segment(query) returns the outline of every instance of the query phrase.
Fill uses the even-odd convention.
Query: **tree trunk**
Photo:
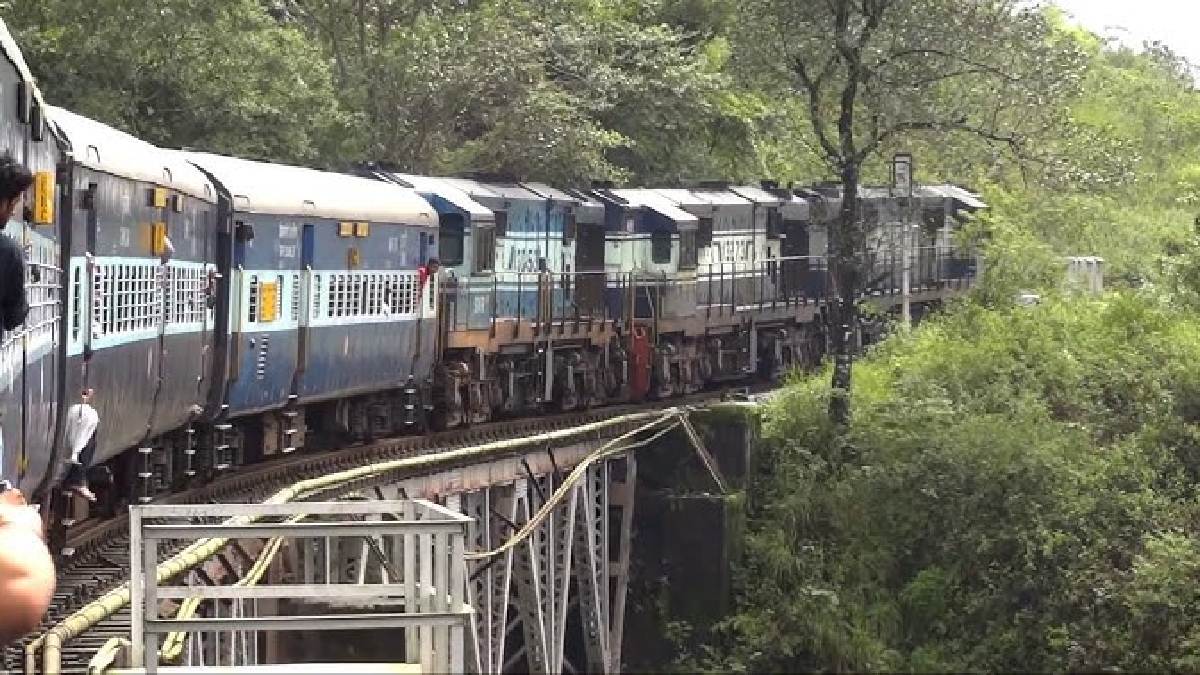
[[[832,285],[829,324],[834,360],[829,407],[830,419],[839,427],[844,428],[849,424],[853,358],[856,350],[855,338],[858,322],[858,310],[857,299],[860,274],[858,257],[860,234],[858,210],[859,167],[852,162],[846,162],[841,172],[842,186],[842,199],[840,214],[830,235],[830,274]]]

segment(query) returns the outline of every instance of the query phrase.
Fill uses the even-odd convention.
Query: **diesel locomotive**
[[[564,188],[492,175],[418,176],[371,163],[338,173],[154,146],[113,128],[45,103],[8,31],[0,25],[0,143],[36,175],[25,209],[3,232],[25,245],[30,313],[23,327],[0,338],[0,478],[48,500],[62,474],[64,413],[88,389],[100,418],[90,476],[106,508],[158,496],[239,465],[345,441],[483,423],[492,419],[675,396],[818,363],[826,349],[827,241],[841,202],[839,188],[705,183],[667,189]],[[872,224],[869,301],[890,312],[906,298],[918,314],[969,287],[977,261],[955,245],[954,233],[963,217],[986,206],[960,186],[921,186],[910,199],[893,199],[886,189],[863,190],[863,209]],[[435,258],[441,272],[424,273]]]

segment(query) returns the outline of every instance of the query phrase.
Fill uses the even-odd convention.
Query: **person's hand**
[[[25,496],[18,490],[10,489],[0,494],[0,647],[36,629],[43,618],[52,600],[56,585],[56,569],[43,537],[43,524],[37,509],[25,504]]]
[[[28,505],[21,490],[11,489],[0,494],[0,528],[14,528],[34,533],[40,539],[44,539],[44,525],[39,512],[34,508]]]
[[[19,489],[13,488],[0,493],[0,505],[25,506],[27,502],[22,492]]]

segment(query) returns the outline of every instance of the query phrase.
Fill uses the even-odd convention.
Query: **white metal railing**
[[[177,632],[213,636],[231,647],[235,644],[256,644],[258,632],[381,629],[405,628],[405,662],[420,665],[422,672],[463,672],[465,635],[471,612],[466,595],[464,548],[470,518],[425,500],[304,502],[273,504],[149,505],[130,507],[131,560],[132,666],[153,674],[158,671],[160,636]],[[324,574],[305,574],[304,583],[212,586],[165,585],[158,567],[161,541],[196,541],[207,538],[244,539],[323,540],[327,548],[331,540],[342,538],[370,541],[385,559],[379,583],[366,583],[362,575],[347,580],[325,568]],[[385,600],[392,611],[381,613],[306,615],[262,615],[259,599],[303,598],[330,603]],[[229,616],[194,618],[162,618],[159,614],[159,601],[190,599],[201,601],[229,601]],[[219,523],[195,524],[197,518],[230,517]]]

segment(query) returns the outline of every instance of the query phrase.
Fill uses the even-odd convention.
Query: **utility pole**
[[[908,153],[898,153],[893,157],[891,194],[892,198],[899,198],[901,219],[902,278],[901,283],[902,303],[901,308],[903,325],[906,329],[911,326],[910,298],[911,294],[911,253],[910,230],[912,229],[910,221],[910,206],[913,195],[913,156]]]

